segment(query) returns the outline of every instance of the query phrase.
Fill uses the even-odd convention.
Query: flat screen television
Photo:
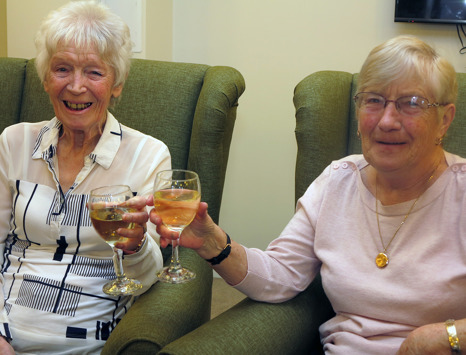
[[[412,22],[433,23],[456,24],[466,24],[466,0],[395,0],[395,22]]]

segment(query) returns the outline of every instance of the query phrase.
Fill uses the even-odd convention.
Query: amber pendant
[[[378,268],[384,268],[388,265],[389,261],[389,259],[387,255],[384,253],[382,252],[378,254],[375,260],[375,262]]]

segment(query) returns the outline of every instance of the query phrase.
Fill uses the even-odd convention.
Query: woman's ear
[[[121,85],[115,86],[112,90],[112,97],[117,98],[121,95],[123,87],[123,84],[119,84]]]
[[[442,120],[441,125],[441,130],[443,134],[441,135],[445,135],[451,124],[454,118],[456,112],[456,108],[454,104],[453,103],[445,106],[444,107]]]

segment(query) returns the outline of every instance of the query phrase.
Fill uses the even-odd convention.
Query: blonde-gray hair
[[[81,49],[86,50],[92,47],[99,53],[101,59],[113,69],[115,74],[115,80],[114,87],[123,85],[129,72],[132,53],[132,45],[129,28],[124,21],[105,6],[92,1],[71,1],[71,2],[50,13],[43,21],[37,34],[35,42],[37,50],[35,64],[40,79],[43,83],[49,70],[50,60],[59,45],[71,45]],[[112,98],[111,104],[115,103],[116,98]]]
[[[359,73],[357,92],[365,91],[369,88],[375,88],[385,89],[395,82],[406,80],[415,80],[425,86],[426,90],[434,97],[436,101],[442,104],[455,103],[456,101],[458,87],[455,70],[451,63],[445,58],[441,56],[429,45],[416,37],[410,36],[398,36],[387,41],[376,47],[370,52]]]

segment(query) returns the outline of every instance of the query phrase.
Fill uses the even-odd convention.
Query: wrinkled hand
[[[442,323],[434,323],[417,328],[411,332],[402,344],[396,355],[450,355],[451,352],[444,324]]]
[[[208,206],[206,202],[201,202],[195,217],[193,221],[184,229],[179,240],[179,245],[185,247],[193,249],[197,251],[202,258],[202,250],[206,248],[211,243],[215,243],[215,234],[219,232],[219,228],[212,220],[208,213]],[[149,216],[150,217],[150,221],[156,225],[157,231],[160,236],[160,245],[164,248],[178,239],[179,233],[171,230],[164,225],[160,217],[156,213],[155,209],[152,209]],[[148,198],[148,205],[153,206],[153,199]]]
[[[125,221],[134,223],[134,227],[130,229],[124,228],[118,228],[117,233],[122,236],[128,238],[128,241],[124,242],[116,243],[115,247],[122,249],[125,254],[133,254],[144,237],[145,232],[147,231],[146,224],[149,218],[146,208],[148,199],[148,197],[136,196],[125,202],[126,205],[137,210],[137,212],[127,213],[123,214],[123,220]]]

